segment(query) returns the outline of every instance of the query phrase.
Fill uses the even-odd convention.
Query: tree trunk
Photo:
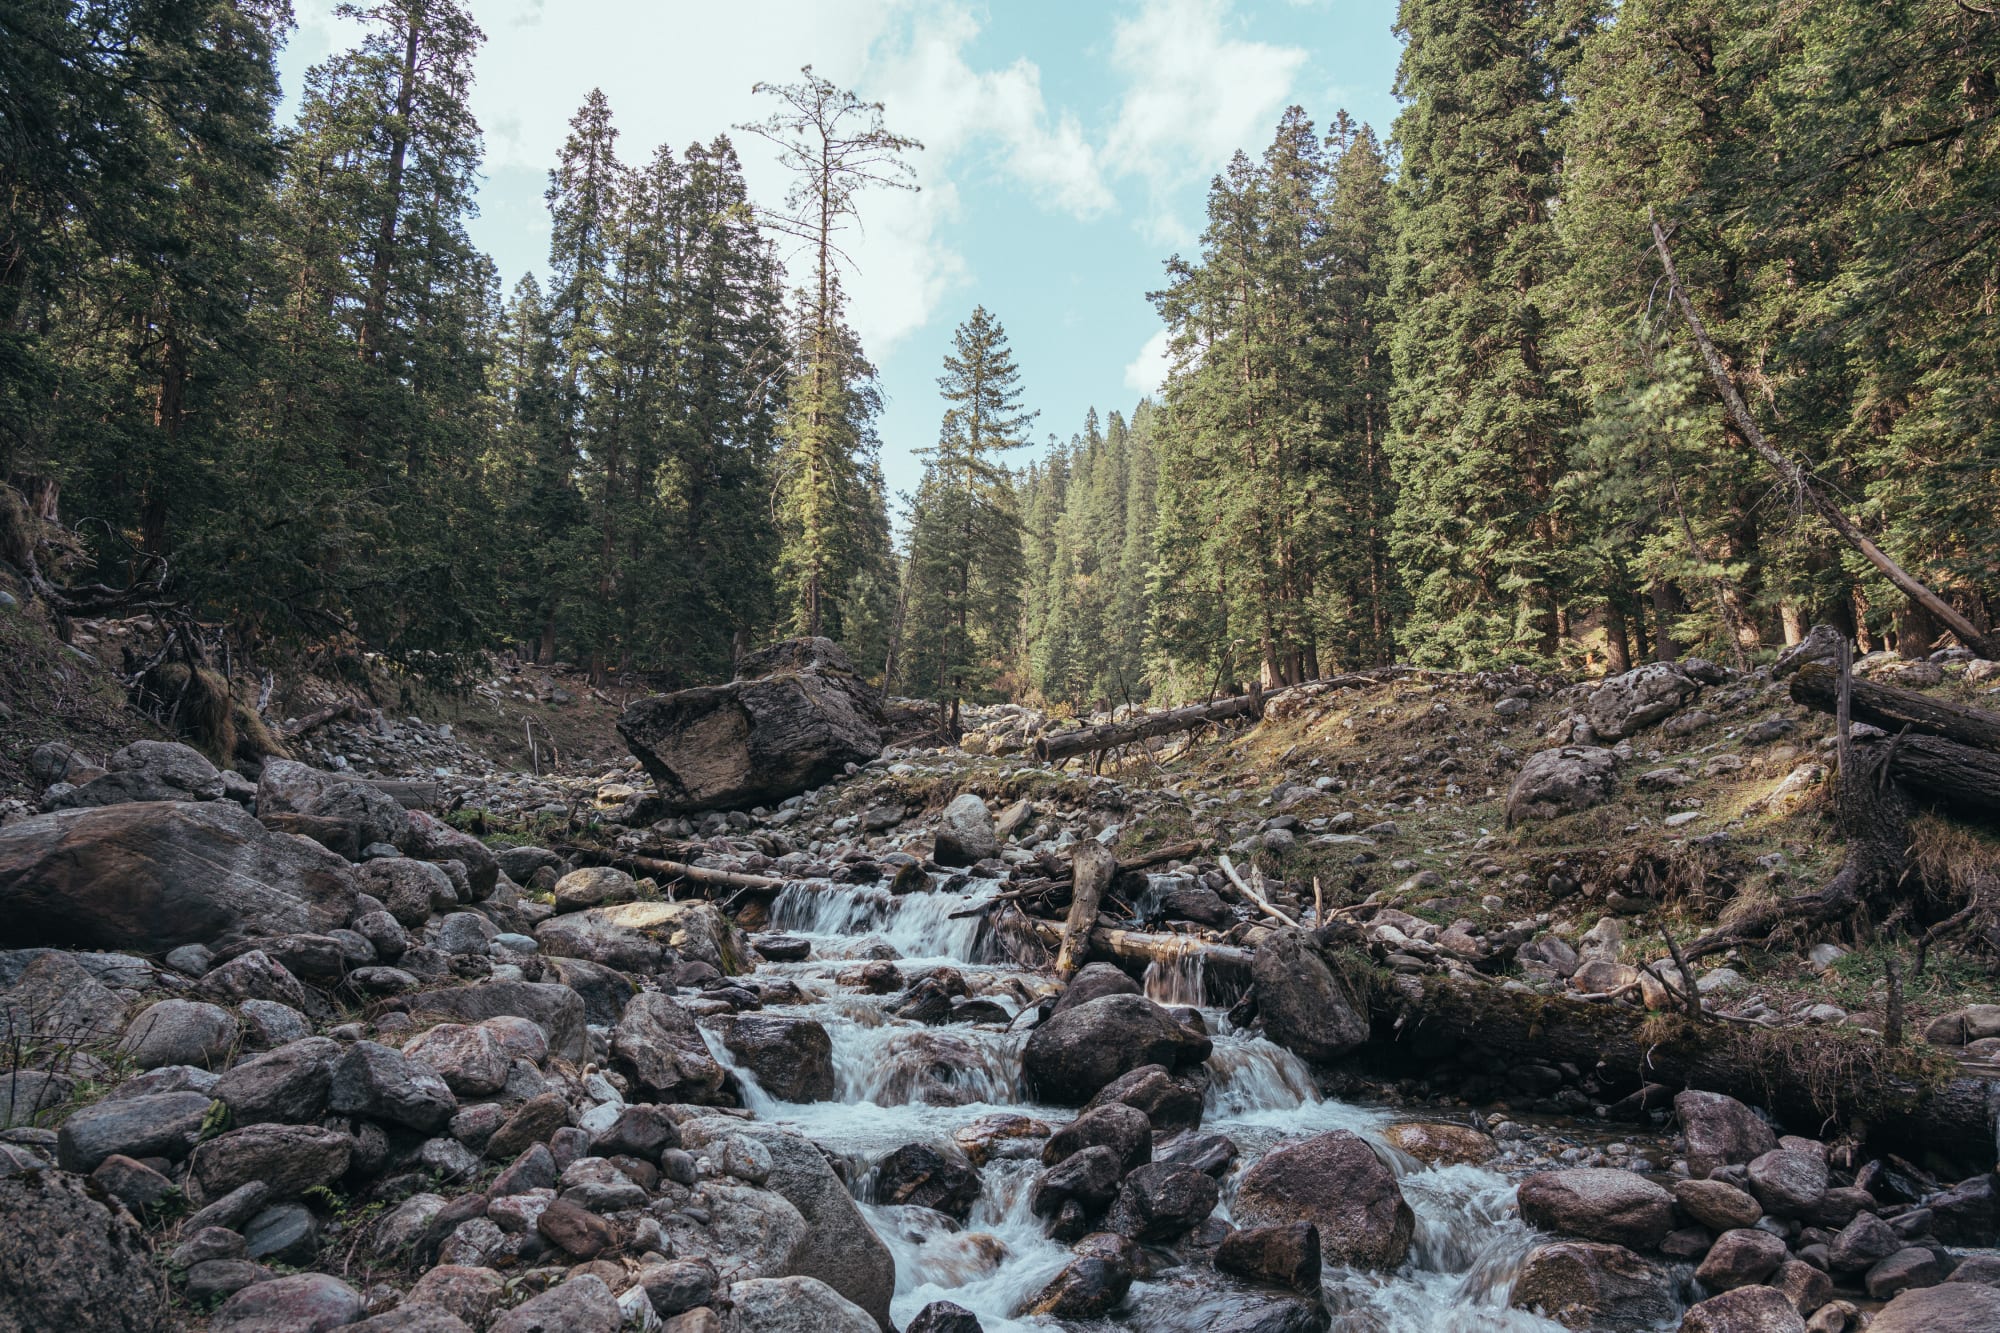
[[[1911,732],[1936,737],[2000,754],[2000,713],[1939,701],[1919,693],[1857,679],[1851,683],[1852,716],[1856,720],[1878,726],[1893,733],[1907,727]],[[1790,686],[1793,701],[1822,712],[1835,713],[1838,703],[1838,676],[1826,665],[1811,663],[1799,669]]]
[[[1099,902],[1118,871],[1116,856],[1107,847],[1092,837],[1077,843],[1072,853],[1072,897],[1055,966],[1056,977],[1065,981],[1081,967],[1088,951],[1090,934],[1096,921]]]

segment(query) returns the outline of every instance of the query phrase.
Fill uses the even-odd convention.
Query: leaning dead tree
[[[1985,657],[2000,657],[2000,636],[1982,633],[1969,619],[1884,552],[1848,517],[1808,468],[1790,458],[1768,440],[1750,412],[1729,369],[1679,279],[1663,226],[1649,212],[1652,234],[1669,289],[1669,297],[1679,311],[1724,404],[1729,423],[1803,504],[1810,507],[1907,597],[1924,608],[1964,644]]]

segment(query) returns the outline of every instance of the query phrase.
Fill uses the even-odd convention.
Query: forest
[[[940,360],[938,430],[915,493],[891,496],[881,470],[880,385],[848,317],[845,237],[876,192],[914,187],[897,116],[814,73],[763,86],[767,120],[705,127],[686,147],[621,143],[613,106],[592,92],[548,171],[548,277],[502,275],[470,241],[483,148],[467,99],[482,33],[461,0],[390,0],[352,8],[367,36],[313,69],[286,124],[275,70],[290,11],[268,0],[15,5],[0,20],[0,465],[13,511],[59,503],[75,542],[67,568],[37,574],[63,615],[171,608],[217,630],[235,653],[358,651],[442,681],[496,647],[668,688],[726,678],[745,650],[782,633],[827,634],[889,692],[953,702],[1014,698],[1060,709],[1181,700],[1388,663],[1610,670],[1692,654],[1748,666],[1825,622],[1908,654],[1993,633],[2000,584],[2000,16],[1965,1],[1403,0],[1397,120],[1385,130],[1296,108],[1213,178],[1198,253],[1166,257],[1153,303],[1172,340],[1172,372],[1159,394],[1045,436],[998,311],[969,311]],[[774,144],[794,178],[784,199],[752,199],[737,151],[753,137]]]

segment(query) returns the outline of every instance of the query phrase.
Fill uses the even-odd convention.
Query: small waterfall
[[[985,914],[952,918],[985,901],[1000,889],[997,881],[974,880],[965,893],[949,894],[935,891],[894,895],[883,885],[838,885],[811,880],[788,883],[771,905],[772,928],[819,937],[826,941],[814,951],[824,957],[839,957],[842,944],[868,936],[878,937],[909,959],[946,959],[964,964],[990,961]]]
[[[833,1033],[837,1101],[848,1104],[869,1103],[878,1106],[924,1105],[954,1107],[974,1104],[1007,1105],[1016,1101],[1022,1039],[1006,1035],[966,1030],[963,1034],[891,1024],[873,1027],[843,1025]]]
[[[1031,1187],[1040,1163],[1024,1161],[997,1161],[982,1170],[983,1192],[962,1229],[929,1210],[864,1204],[862,1208],[896,1259],[897,1285],[890,1313],[901,1325],[934,1300],[947,1299],[977,1314],[986,1333],[1046,1333],[1049,1325],[1041,1320],[1015,1320],[1013,1311],[1049,1282],[1072,1257],[1067,1247],[1044,1236],[1042,1220],[1030,1211]]]
[[[1203,953],[1199,949],[1191,947],[1170,960],[1155,960],[1147,963],[1142,982],[1147,997],[1162,1005],[1203,1007],[1206,1003],[1206,971]]]
[[[1322,1100],[1307,1066],[1299,1057],[1267,1040],[1237,1037],[1216,1037],[1207,1065],[1211,1079],[1205,1098],[1204,1113],[1205,1120],[1266,1120],[1320,1104]]]

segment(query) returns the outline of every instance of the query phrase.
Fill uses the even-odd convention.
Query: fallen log
[[[1098,925],[1089,935],[1089,957],[1145,962],[1172,963],[1198,953],[1204,960],[1247,969],[1251,960],[1251,950],[1212,942],[1194,936],[1165,933],[1147,933]],[[1060,947],[1064,926],[1023,916],[1019,919],[1032,934],[1052,948]]]
[[[1228,856],[1220,857],[1220,865],[1228,880],[1249,903],[1265,914],[1292,928],[1298,928],[1299,922],[1273,905],[1240,876]]]
[[[769,877],[703,867],[638,855],[610,856],[600,854],[591,858],[595,863],[607,865],[635,874],[676,879],[703,886],[753,892],[778,892],[790,881]]]
[[[1141,716],[1136,719],[1039,737],[1033,745],[1037,760],[1046,763],[1117,747],[1156,737],[1185,731],[1204,724],[1246,717],[1261,717],[1264,696],[1245,695]]]
[[[1855,1130],[1873,1147],[1917,1156],[1935,1152],[1984,1172],[2000,1157],[2000,1080],[1971,1075],[1949,1057],[1919,1046],[1890,1049],[1872,1036],[1850,1030],[1700,1024],[1686,1018],[1521,991],[1446,975],[1386,977],[1372,998],[1376,1024],[1366,1055],[1380,1061],[1430,1070],[1461,1046],[1489,1067],[1530,1062],[1592,1070],[1610,1087],[1637,1090],[1648,1084],[1720,1092],[1766,1107],[1798,1133],[1825,1138],[1832,1122]]]
[[[1084,839],[1072,849],[1072,897],[1055,964],[1056,978],[1065,981],[1081,967],[1092,925],[1096,919],[1099,902],[1118,870],[1117,860],[1107,847],[1093,839]]]
[[[280,729],[283,739],[294,739],[335,720],[348,720],[358,715],[359,708],[352,701],[343,701],[326,706],[287,724]]]
[[[1851,717],[1895,733],[1907,728],[1913,735],[1931,736],[2000,754],[2000,714],[1933,699],[1917,692],[1856,679],[1851,682]],[[1824,664],[1814,663],[1802,667],[1793,678],[1789,691],[1794,701],[1824,713],[1836,712],[1838,691],[1838,672]]]
[[[1863,744],[1862,749],[1885,753],[1890,778],[1903,787],[1943,805],[2000,820],[2000,754],[1929,736],[1911,735]]]

